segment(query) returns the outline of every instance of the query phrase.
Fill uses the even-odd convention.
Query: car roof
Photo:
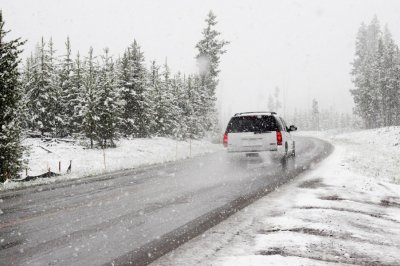
[[[233,116],[235,117],[242,116],[246,116],[263,115],[276,115],[276,112],[269,112],[259,111],[257,112],[247,112],[237,113]]]

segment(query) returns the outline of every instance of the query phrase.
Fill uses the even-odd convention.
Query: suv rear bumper
[[[227,148],[227,152],[230,154],[239,154],[258,153],[265,153],[274,157],[281,157],[285,155],[285,147],[283,146],[274,146],[276,147],[272,147],[269,149],[247,149],[244,147],[237,147],[239,148],[233,147],[229,147]]]

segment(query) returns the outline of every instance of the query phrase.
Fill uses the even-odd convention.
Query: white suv
[[[298,129],[294,126],[287,127],[285,121],[274,112],[247,112],[245,113],[237,113],[231,118],[229,122],[223,138],[223,143],[229,153],[244,153],[249,155],[261,152],[270,152],[274,157],[285,158],[291,155],[295,157],[295,142],[291,136],[290,132]]]

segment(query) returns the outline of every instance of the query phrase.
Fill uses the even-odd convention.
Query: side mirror
[[[292,124],[289,128],[289,132],[296,131],[297,129],[297,127],[293,125]]]

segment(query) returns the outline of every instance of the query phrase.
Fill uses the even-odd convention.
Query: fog
[[[285,114],[298,110],[310,109],[313,97],[318,100],[322,109],[333,108],[340,111],[351,112],[353,103],[349,91],[353,87],[349,73],[354,55],[355,35],[362,21],[369,22],[376,13],[383,26],[387,23],[396,42],[400,37],[400,30],[395,26],[400,24],[400,3],[396,1],[261,1],[130,1],[20,1],[0,0],[0,4],[6,23],[6,28],[12,30],[10,37],[21,37],[28,40],[25,46],[24,57],[28,56],[43,35],[46,39],[52,37],[59,54],[63,52],[65,39],[69,34],[74,54],[78,49],[83,56],[92,45],[96,54],[101,54],[103,47],[108,47],[115,56],[119,55],[135,38],[143,48],[147,63],[154,59],[160,64],[167,60],[173,72],[191,73],[197,71],[196,63],[194,58],[196,54],[195,45],[201,37],[201,32],[205,24],[204,20],[208,11],[213,9],[219,23],[217,27],[222,37],[230,43],[220,65],[220,82],[217,93],[220,111],[222,119],[235,112],[254,110],[267,110],[268,95],[273,94],[276,86],[280,88],[283,105],[281,112]]]

